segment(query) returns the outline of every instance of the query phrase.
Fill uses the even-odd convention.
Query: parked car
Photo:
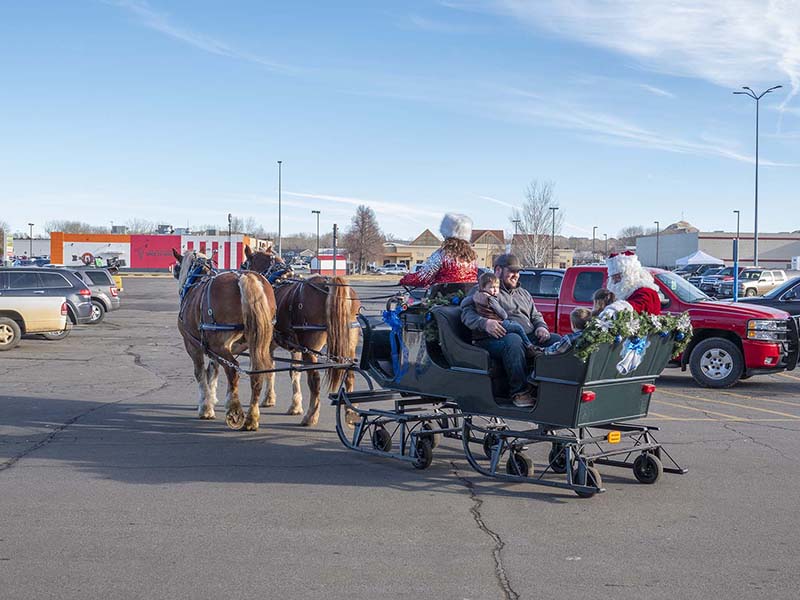
[[[718,266],[707,270],[701,274],[696,274],[686,277],[687,281],[696,287],[700,288],[701,281],[705,278],[714,276],[725,268],[721,266]]]
[[[404,263],[389,263],[383,265],[377,269],[377,273],[382,274],[404,275],[410,272]]]
[[[739,276],[738,289],[738,297],[750,297],[762,295],[787,281],[786,273],[782,270],[768,270],[757,268],[745,269]],[[733,297],[733,280],[722,282],[719,286],[719,297]]]
[[[752,304],[715,301],[674,273],[657,269],[650,269],[658,286],[663,311],[672,314],[689,313],[694,332],[691,342],[682,355],[674,360],[671,365],[690,369],[693,379],[703,387],[724,388],[733,385],[739,380],[761,373],[776,373],[797,368],[800,345],[798,338],[798,321],[782,310]],[[591,307],[593,292],[606,284],[607,270],[605,266],[586,266],[574,266],[566,270],[557,295],[534,295],[536,307],[542,314],[551,332],[564,333],[571,331],[570,312],[577,306]],[[558,271],[552,269],[549,273],[558,277]]]
[[[719,267],[722,265],[710,263],[703,263],[699,264],[685,265],[676,269],[674,273],[682,277],[687,278],[694,275],[701,275],[710,269]]]
[[[761,297],[752,297],[743,299],[742,302],[761,306],[766,306],[783,310],[794,316],[800,316],[800,277],[796,277],[787,281],[782,285],[772,289]]]
[[[69,269],[44,269],[37,267],[19,267],[17,268],[0,268],[0,296],[18,297],[27,296],[65,296],[68,307],[68,317],[71,324],[84,324],[90,322],[92,315],[91,291],[77,274]],[[63,331],[54,331],[43,334],[47,339],[60,339],[69,335],[69,326]]]
[[[701,277],[699,285],[695,284],[700,290],[710,295],[719,296],[719,285],[725,281],[733,281],[734,267],[730,267],[725,267],[713,274],[708,274]],[[740,275],[747,268],[743,266],[739,266],[738,271]]]
[[[9,350],[17,346],[22,336],[26,334],[47,333],[53,331],[69,331],[67,327],[67,303],[64,297],[35,296],[23,297],[1,296],[0,301],[0,351]]]
[[[94,324],[99,323],[104,319],[107,312],[114,311],[120,308],[120,301],[119,292],[114,279],[107,269],[94,267],[87,267],[85,268],[77,268],[73,270],[83,281],[89,288],[92,293],[91,297],[92,307],[92,317],[89,323]]]

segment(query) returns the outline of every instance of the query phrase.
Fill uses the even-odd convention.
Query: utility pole
[[[559,207],[554,207],[550,206],[549,209],[552,213],[552,225],[551,248],[551,268],[555,268],[554,252],[555,232],[555,214]]]
[[[337,224],[333,224],[333,276],[335,277],[337,273]]]
[[[282,160],[277,160],[278,168],[279,181],[278,190],[278,256],[282,258],[282,246],[281,223],[281,204],[282,182]]]
[[[596,259],[595,256],[595,242],[597,226],[593,226],[592,233],[592,261],[590,262],[594,263]]]
[[[320,240],[319,225],[320,210],[312,210],[311,212],[316,215],[316,255],[315,255],[317,262],[318,271],[321,271],[319,256],[319,244]]]
[[[656,225],[656,244],[655,263],[654,267],[659,268],[659,243],[660,225],[659,221],[653,221]]]
[[[29,259],[32,259],[33,255],[32,249],[33,247],[32,229],[34,225],[33,223],[28,223],[30,230],[29,236],[30,246],[29,255]]]

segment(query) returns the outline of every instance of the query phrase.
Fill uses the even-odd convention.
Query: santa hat
[[[609,280],[607,284],[608,289],[615,293],[617,299],[625,300],[636,290],[640,288],[649,288],[658,291],[658,287],[649,271],[642,266],[637,256],[631,251],[611,254],[606,260]],[[617,283],[612,282],[610,277],[621,274],[621,281]]]
[[[467,241],[471,241],[472,227],[472,221],[467,215],[456,213],[447,213],[444,216],[440,226],[440,232],[444,238],[448,238],[453,237]]]

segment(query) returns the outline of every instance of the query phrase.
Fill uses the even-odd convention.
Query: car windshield
[[[753,280],[757,280],[761,277],[762,271],[745,271],[740,274],[740,279]]]
[[[790,280],[764,294],[762,298],[770,298],[768,299],[776,298],[780,296],[789,289],[800,281],[800,277]]]
[[[682,301],[687,303],[691,303],[710,300],[708,296],[693,285],[681,277],[669,272],[663,272],[654,275],[660,282],[669,289]]]

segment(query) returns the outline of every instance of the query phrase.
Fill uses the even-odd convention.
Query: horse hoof
[[[256,421],[257,422],[247,423],[242,429],[242,430],[247,431],[258,431],[259,427],[259,423]]]
[[[198,417],[202,420],[214,420],[216,415],[213,412],[209,413],[199,414]]]
[[[241,430],[245,423],[245,416],[243,411],[236,412],[230,412],[226,414],[226,423],[229,428],[235,430]]]
[[[295,408],[293,407],[288,410],[286,414],[289,415],[298,415],[303,413],[302,408]]]
[[[264,408],[270,408],[275,407],[276,403],[274,400],[270,402],[268,401],[264,401],[260,406]]]

